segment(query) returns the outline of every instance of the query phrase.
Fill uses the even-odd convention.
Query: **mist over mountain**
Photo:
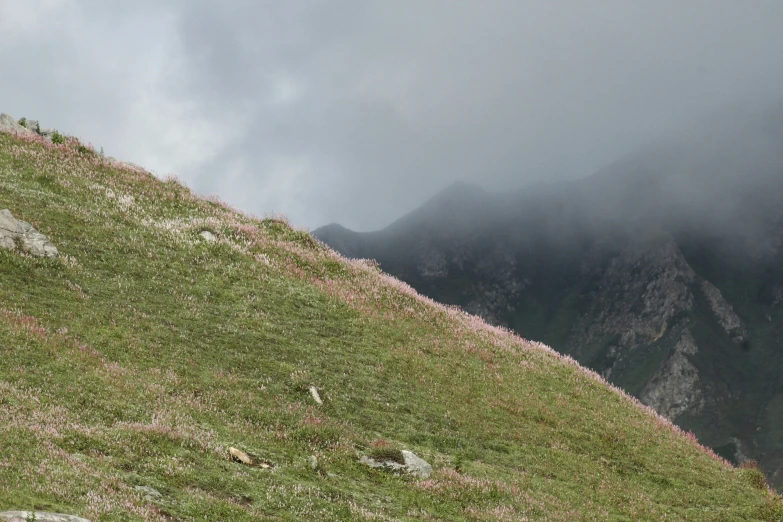
[[[783,390],[779,384],[783,370],[783,314],[779,305],[783,298],[783,189],[783,103],[732,108],[615,161],[588,178],[537,186],[516,192],[492,193],[470,184],[454,184],[415,211],[377,232],[357,233],[333,224],[312,233],[346,256],[377,259],[381,267],[436,300],[452,304],[571,355],[698,436],[701,441],[736,463],[757,458],[775,486],[783,486]]]

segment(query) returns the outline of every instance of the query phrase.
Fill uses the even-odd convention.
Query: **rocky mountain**
[[[512,193],[494,194],[466,184],[453,185],[417,210],[378,232],[356,233],[334,224],[315,230],[314,235],[346,256],[376,259],[384,269],[433,299],[460,307],[495,324],[508,326],[524,337],[539,340],[577,359],[697,436],[723,456],[737,463],[757,459],[776,488],[783,484],[783,207],[783,105],[758,111],[742,110],[726,113],[626,157],[585,179],[539,186]]]

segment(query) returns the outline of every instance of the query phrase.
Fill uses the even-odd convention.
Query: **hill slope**
[[[775,520],[783,514],[780,498],[766,490],[757,470],[734,468],[704,450],[694,439],[567,359],[456,310],[434,304],[368,264],[347,261],[281,221],[249,218],[220,204],[200,199],[175,181],[161,182],[143,171],[107,161],[73,142],[55,146],[34,135],[19,137],[0,133],[0,205],[50,237],[61,254],[52,260],[0,248],[0,509],[34,509],[75,513],[96,520],[604,520]],[[434,465],[428,479],[393,475],[361,465],[358,456],[408,448]],[[250,467],[229,459],[229,446],[254,454],[270,468]],[[321,406],[312,400],[308,388],[315,385],[324,401]]]
[[[700,440],[736,463],[756,458],[777,488],[783,486],[783,391],[779,385],[783,367],[783,308],[783,206],[783,104],[756,113],[743,111],[716,118],[710,124],[639,151],[585,179],[508,194],[488,194],[475,187],[455,186],[381,232],[358,234],[334,227],[315,231],[315,235],[347,255],[378,260],[382,268],[439,302],[454,304],[572,356],[698,436]]]

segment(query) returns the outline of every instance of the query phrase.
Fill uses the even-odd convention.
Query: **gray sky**
[[[584,176],[657,136],[737,101],[779,96],[783,91],[783,2],[777,0],[540,0],[226,0],[0,0],[0,112],[32,118],[105,148],[107,154],[143,165],[161,176],[173,173],[199,193],[212,194],[255,214],[285,213],[295,225],[312,228],[335,221],[360,231],[382,227],[418,205],[455,180],[474,181],[492,189],[516,188],[530,182]]]

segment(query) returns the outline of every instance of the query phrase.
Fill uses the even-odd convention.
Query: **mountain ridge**
[[[783,339],[779,303],[783,290],[783,213],[777,203],[783,195],[783,111],[777,105],[759,120],[759,112],[732,122],[715,121],[700,133],[693,130],[630,154],[589,177],[516,193],[497,195],[478,212],[468,234],[440,228],[448,220],[446,212],[434,219],[420,217],[439,212],[435,205],[408,215],[406,230],[358,234],[338,232],[356,257],[370,258],[429,297],[479,315],[492,323],[508,326],[522,336],[540,340],[573,357],[699,436],[700,440],[735,462],[757,458],[775,486],[783,486],[783,429],[775,420],[782,395],[777,382],[783,369],[779,346]],[[312,234],[341,251],[338,243],[318,229]]]

